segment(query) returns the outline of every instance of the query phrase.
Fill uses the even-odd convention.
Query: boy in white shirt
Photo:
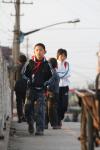
[[[57,53],[57,57],[58,67],[57,71],[60,78],[59,89],[59,95],[58,110],[58,119],[59,127],[60,129],[62,125],[61,121],[64,119],[64,115],[66,111],[67,113],[68,103],[68,99],[69,85],[70,69],[69,63],[68,63],[66,59],[67,59],[67,51],[64,49],[58,49]]]

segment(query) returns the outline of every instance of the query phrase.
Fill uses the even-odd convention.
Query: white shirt
[[[58,60],[57,59],[58,65],[58,67],[57,72],[60,78],[59,86],[62,87],[69,86],[70,80],[69,82],[70,72],[70,67],[69,63],[65,60],[62,62]]]

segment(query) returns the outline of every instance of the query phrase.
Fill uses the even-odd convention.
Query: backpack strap
[[[68,63],[68,62],[65,61],[64,64],[65,69],[66,68]]]

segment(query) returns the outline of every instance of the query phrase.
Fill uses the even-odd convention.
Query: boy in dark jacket
[[[27,114],[27,121],[29,126],[28,129],[30,133],[33,133],[34,131],[34,117],[33,119],[34,113],[34,104],[36,100],[37,105],[36,112],[37,110],[36,125],[36,131],[35,135],[42,135],[44,134],[45,118],[45,105],[44,88],[44,83],[52,76],[51,72],[50,67],[44,56],[46,52],[44,44],[40,43],[39,43],[35,45],[34,50],[34,55],[31,60],[30,59],[28,66],[27,64],[26,70],[24,74],[24,78],[25,78],[30,81],[30,84],[29,97],[28,97],[31,103],[30,105],[30,109],[28,113]]]

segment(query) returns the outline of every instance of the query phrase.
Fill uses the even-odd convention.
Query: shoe
[[[16,122],[21,123],[22,121],[22,119],[18,119],[18,121]]]
[[[23,115],[22,120],[24,122],[26,122],[26,119]]]
[[[61,126],[59,125],[58,124],[57,129],[61,129]]]
[[[48,129],[48,125],[45,125],[45,129]]]
[[[29,123],[28,128],[29,133],[32,134],[34,133],[34,128],[32,123]]]
[[[60,129],[62,128],[62,122],[60,120],[60,124],[59,122],[57,127],[59,128],[57,129]]]
[[[20,123],[25,121],[25,117],[24,116],[20,116],[19,118],[18,116],[18,123]]]
[[[59,129],[59,126],[53,126],[52,129]]]
[[[39,134],[39,136],[43,136],[44,134],[44,132],[42,131],[38,131],[34,134],[38,136]]]

